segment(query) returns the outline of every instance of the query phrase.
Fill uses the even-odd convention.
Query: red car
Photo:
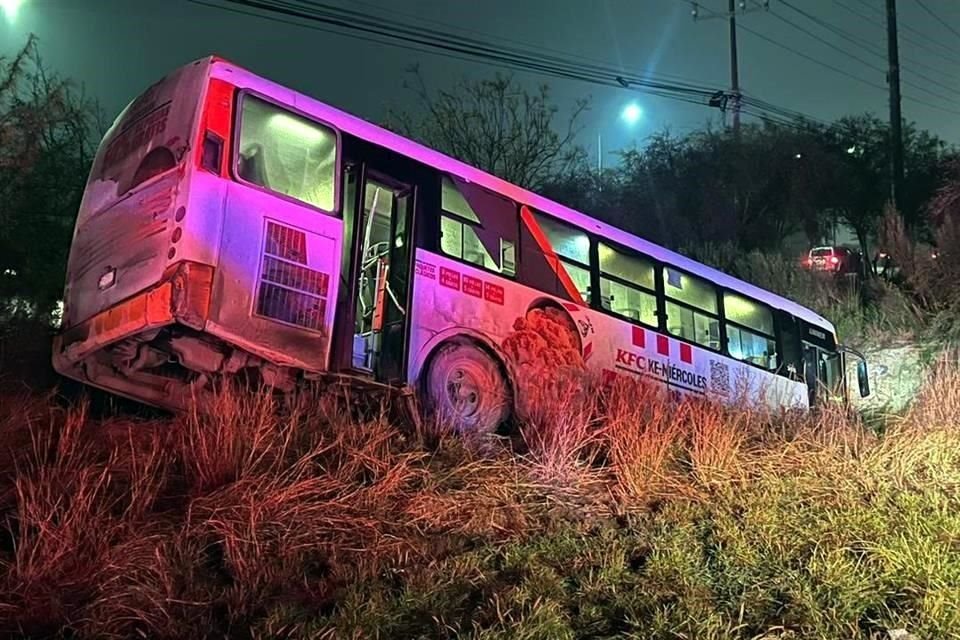
[[[824,246],[812,248],[802,262],[804,268],[812,271],[846,275],[860,273],[860,253],[847,247],[833,246]]]

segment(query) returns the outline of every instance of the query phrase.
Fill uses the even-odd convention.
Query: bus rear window
[[[241,112],[237,174],[241,179],[274,192],[290,197],[328,212],[335,210],[335,189],[337,138],[332,129],[250,95],[244,95]]]
[[[201,94],[205,78],[205,68],[198,65],[189,65],[175,71],[149,87],[123,110],[105,135],[98,150],[85,191],[81,217],[104,209],[129,192],[157,176],[174,169],[184,156],[190,140],[198,111],[196,96]]]

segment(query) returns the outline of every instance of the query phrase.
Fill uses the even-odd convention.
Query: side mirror
[[[866,360],[862,359],[857,362],[857,373],[859,389],[861,397],[868,397],[870,393],[868,370]]]

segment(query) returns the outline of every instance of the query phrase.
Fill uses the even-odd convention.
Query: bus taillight
[[[198,149],[198,163],[200,167],[215,174],[223,176],[227,175],[226,158],[226,146],[230,136],[234,86],[224,80],[213,78],[210,82],[200,121]]]

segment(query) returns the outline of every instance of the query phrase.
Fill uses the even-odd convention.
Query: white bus
[[[796,408],[846,393],[844,354],[831,323],[811,310],[563,206],[220,59],[212,56],[184,66],[150,87],[118,116],[98,149],[78,216],[69,259],[63,326],[54,343],[54,367],[63,375],[145,403],[177,409],[221,380],[244,374],[280,389],[292,389],[304,377],[347,376],[414,390],[463,429],[491,430],[513,411],[526,382],[559,363],[613,375],[645,378],[674,392]],[[860,356],[861,394],[866,394],[866,367]]]

